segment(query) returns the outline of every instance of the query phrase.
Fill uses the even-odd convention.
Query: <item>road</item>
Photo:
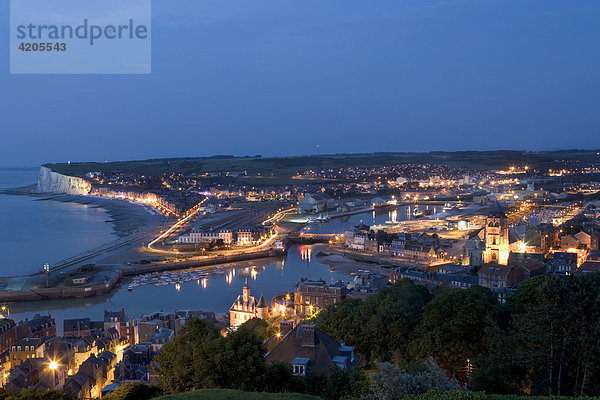
[[[295,208],[289,208],[291,209],[281,210],[261,223],[263,226],[273,222],[274,234],[261,244],[254,246],[231,250],[224,250],[215,255],[228,255],[252,252],[269,248],[280,234],[279,229],[275,223],[285,216],[287,214],[296,210]],[[180,251],[157,249],[154,245],[170,236],[174,232],[188,222],[193,216],[197,214],[198,210],[196,210],[186,217],[179,220],[163,233],[150,242],[147,246],[147,250],[159,254],[175,256],[180,256]],[[201,259],[212,257],[213,256],[201,256],[187,257],[186,260]]]

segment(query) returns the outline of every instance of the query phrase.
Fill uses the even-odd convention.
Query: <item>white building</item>
[[[230,230],[210,231],[193,230],[187,234],[179,236],[178,243],[183,244],[193,244],[208,243],[212,241],[222,240],[224,244],[228,245],[232,243],[233,239],[233,235]]]

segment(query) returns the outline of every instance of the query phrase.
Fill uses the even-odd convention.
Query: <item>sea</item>
[[[113,225],[105,221],[110,219],[103,209],[80,204],[47,200],[24,195],[12,195],[0,194],[0,277],[28,274],[42,269],[45,263],[54,263],[117,238]],[[0,170],[0,190],[29,186],[37,183],[39,169],[23,170]]]
[[[223,272],[210,274],[206,279],[174,285],[156,287],[152,285],[141,286],[128,291],[131,280],[124,280],[121,286],[106,295],[84,299],[54,300],[7,304],[11,318],[17,321],[32,317],[36,314],[51,315],[56,319],[58,335],[62,333],[64,320],[89,317],[93,320],[102,320],[105,310],[116,311],[123,309],[130,318],[159,311],[170,312],[177,310],[197,310],[212,311],[222,314],[226,313],[246,284],[250,287],[251,293],[256,296],[264,295],[267,300],[285,292],[291,292],[302,277],[314,280],[321,279],[327,282],[349,281],[351,277],[330,269],[328,265],[321,263],[315,256],[325,245],[293,245],[284,257],[244,262],[222,268]],[[0,194],[0,278],[34,272],[42,268],[43,263],[52,263],[98,246],[117,238],[109,217],[103,209],[74,203],[66,203],[32,197]],[[322,233],[341,233],[361,223],[370,225],[411,219],[413,209],[405,206],[396,209],[372,211],[334,219],[330,222],[311,225],[305,228],[307,232]],[[38,171],[33,170],[0,170],[0,190],[36,184]]]
[[[50,315],[56,319],[58,334],[61,334],[64,320],[89,317],[93,320],[102,320],[105,310],[116,311],[123,309],[128,316],[137,317],[158,311],[193,310],[213,311],[217,313],[226,313],[246,283],[250,287],[251,293],[256,296],[264,295],[268,302],[273,297],[284,292],[292,292],[300,278],[321,279],[327,282],[348,281],[351,277],[331,270],[329,266],[318,261],[315,256],[324,245],[302,245],[292,247],[284,257],[244,262],[227,266],[222,273],[210,275],[202,281],[191,281],[177,286],[173,285],[158,287],[147,285],[128,290],[130,281],[124,280],[121,286],[106,295],[85,299],[55,300],[7,304],[11,318],[17,321],[32,317],[36,314]],[[0,249],[4,257],[0,261],[0,276],[10,276],[37,271],[46,262],[55,262],[100,245],[116,238],[110,219],[103,209],[72,203],[65,203],[31,197],[0,194]],[[18,171],[0,170],[0,189],[20,187],[34,184],[37,180],[37,170]]]

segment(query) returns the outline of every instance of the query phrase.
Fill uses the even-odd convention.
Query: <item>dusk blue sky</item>
[[[268,0],[153,0],[152,74],[105,76],[9,75],[9,0],[0,1],[0,49],[2,68],[0,75],[0,166],[35,166],[45,162],[118,160],[222,154],[279,155],[314,154],[317,143],[321,153],[482,149],[518,149],[600,148],[600,0],[383,0]]]

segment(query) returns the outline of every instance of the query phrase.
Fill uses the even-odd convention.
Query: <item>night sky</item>
[[[0,1],[0,53],[3,66],[0,75],[0,166],[35,166],[45,162],[96,161],[225,154],[242,155],[276,155],[315,154],[318,144],[320,153],[484,149],[529,149],[600,148],[600,1],[561,0],[334,0],[153,0],[152,75],[83,76],[9,75],[9,0]]]

